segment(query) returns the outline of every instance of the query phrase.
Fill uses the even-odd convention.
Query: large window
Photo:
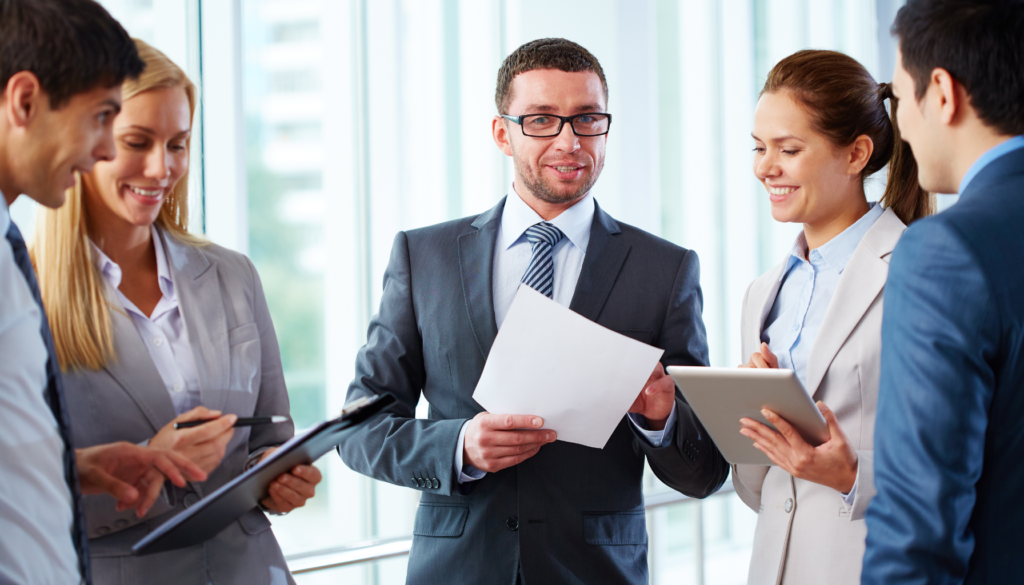
[[[358,349],[381,294],[381,281],[395,232],[485,211],[506,194],[512,175],[509,161],[491,142],[495,74],[504,56],[525,41],[546,36],[564,36],[585,45],[603,62],[610,89],[609,111],[615,115],[605,170],[594,191],[599,204],[617,218],[698,252],[713,365],[739,364],[738,313],[746,285],[786,254],[799,227],[774,223],[751,169],[751,118],[760,84],[776,60],[804,47],[839,49],[862,61],[879,81],[891,78],[893,51],[887,28],[899,0],[233,0],[103,0],[129,31],[163,49],[192,75],[201,86],[200,140],[192,140],[197,222],[215,242],[249,253],[260,272],[280,342],[294,417],[300,428],[335,415],[342,405]],[[744,583],[756,516],[730,492],[706,500],[654,507],[649,512],[653,583]],[[336,455],[321,459],[325,482],[308,506],[274,522],[274,532],[291,558],[364,540],[409,537],[419,494],[371,480],[347,470]],[[300,583],[404,583],[405,557],[300,575]],[[668,490],[649,473],[644,485],[652,503]],[[876,198],[883,179],[873,179],[869,191]]]

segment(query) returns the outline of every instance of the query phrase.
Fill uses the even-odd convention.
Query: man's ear
[[[4,90],[3,96],[4,100],[3,105],[4,113],[10,126],[21,128],[26,127],[42,106],[43,100],[47,98],[36,75],[28,71],[20,71],[11,76]]]
[[[508,129],[506,125],[506,120],[497,115],[492,119],[492,135],[496,144],[503,153],[508,156],[513,156]]]
[[[960,113],[966,102],[966,96],[961,85],[955,81],[947,70],[940,68],[936,68],[931,72],[929,92],[935,94],[927,97],[936,101],[934,105],[938,107],[939,119],[943,124],[951,125]]]

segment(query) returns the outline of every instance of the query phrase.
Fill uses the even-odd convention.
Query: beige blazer
[[[777,466],[733,465],[735,492],[758,516],[748,579],[750,585],[781,584],[792,585],[859,584],[866,531],[864,513],[875,492],[873,481],[873,436],[879,381],[883,288],[887,278],[890,254],[906,227],[892,210],[886,210],[862,239],[841,275],[808,360],[807,390],[832,409],[859,458],[857,488],[853,506],[847,506],[841,494],[831,488],[795,478]],[[741,344],[744,358],[758,351],[764,322],[778,294],[785,261],[752,282],[745,295],[741,319]]]

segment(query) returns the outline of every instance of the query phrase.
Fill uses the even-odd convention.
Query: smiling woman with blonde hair
[[[310,498],[322,476],[314,466],[298,466],[274,480],[260,508],[249,511],[214,538],[184,549],[140,557],[131,556],[131,546],[166,520],[240,474],[294,434],[292,422],[233,429],[237,417],[289,415],[289,405],[276,336],[257,272],[248,258],[188,233],[188,173],[191,127],[197,99],[195,87],[181,69],[160,52],[141,41],[135,41],[146,68],[138,79],[123,85],[123,109],[114,122],[115,159],[98,162],[92,172],[79,177],[63,209],[41,211],[32,251],[64,378],[74,444],[77,448],[122,440],[177,450],[209,474],[207,481],[168,490],[143,518],[117,509],[113,500],[99,495],[84,498],[95,583],[292,583],[286,564],[264,512],[287,513]],[[175,422],[210,420],[201,426],[176,431]],[[151,490],[161,490],[163,482],[153,482]]]

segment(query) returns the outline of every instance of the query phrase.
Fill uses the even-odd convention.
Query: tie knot
[[[541,243],[545,244],[553,248],[564,236],[560,229],[552,224],[545,222],[540,222],[528,228],[525,233],[528,240],[532,247]]]

